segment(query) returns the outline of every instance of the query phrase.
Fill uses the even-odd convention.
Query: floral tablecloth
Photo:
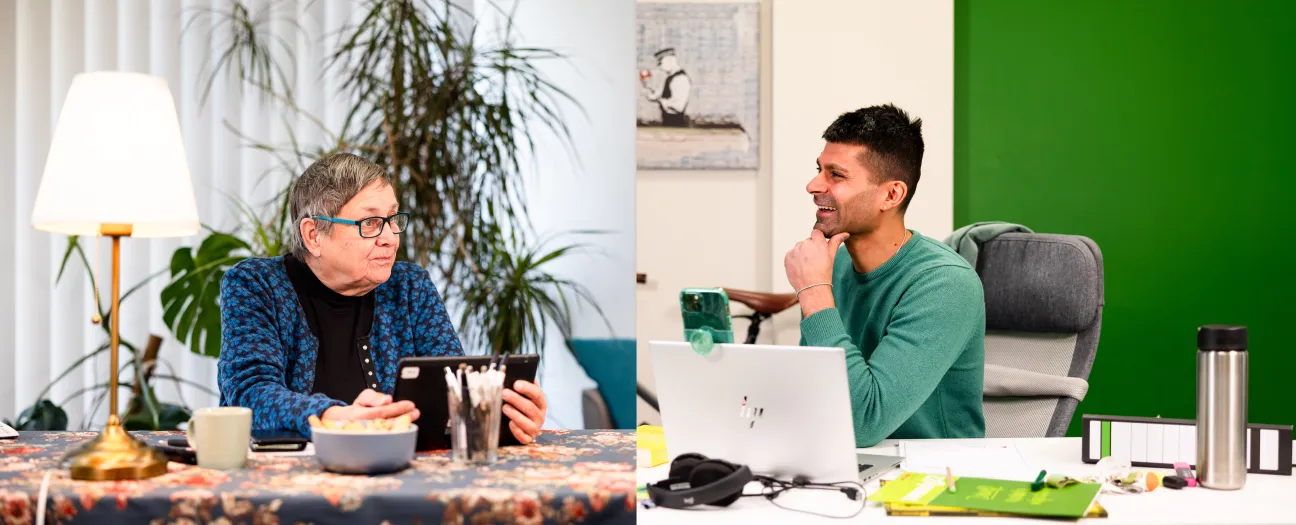
[[[381,523],[402,524],[457,523],[633,523],[635,506],[634,431],[559,430],[543,432],[532,445],[500,448],[500,462],[487,468],[453,464],[446,452],[419,453],[409,469],[391,475],[353,476],[323,472],[312,456],[252,456],[244,469],[220,471],[171,462],[167,474],[146,480],[105,482],[74,481],[55,464],[66,450],[96,435],[92,432],[22,432],[18,439],[0,441],[0,524],[36,524],[40,491],[45,474],[50,474],[44,524],[183,523],[274,524]],[[134,434],[150,443],[161,443],[179,432],[142,432]]]

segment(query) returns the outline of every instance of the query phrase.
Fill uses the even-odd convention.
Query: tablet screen
[[[395,401],[408,400],[413,402],[421,414],[416,424],[420,427],[415,450],[422,451],[451,449],[451,442],[448,430],[449,414],[444,368],[449,367],[453,372],[462,363],[477,369],[491,364],[492,356],[446,356],[441,357],[407,357],[400,360],[394,396]],[[539,355],[513,355],[506,358],[505,386],[510,388],[518,380],[524,380],[534,383],[539,363]],[[521,445],[509,428],[507,416],[501,415],[499,447]]]

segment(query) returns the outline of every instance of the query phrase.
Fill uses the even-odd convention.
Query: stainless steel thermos
[[[1247,370],[1248,359],[1246,327],[1230,325],[1205,325],[1198,329],[1196,422],[1197,436],[1197,466],[1199,483],[1206,488],[1232,490],[1243,488],[1246,480]]]

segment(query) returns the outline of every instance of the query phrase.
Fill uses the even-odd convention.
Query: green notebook
[[[1031,482],[960,477],[954,477],[957,491],[952,492],[947,489],[945,476],[910,472],[885,485],[867,499],[884,503],[905,503],[980,510],[1025,515],[1077,518],[1083,517],[1101,489],[1101,485],[1089,483],[1076,484],[1061,488],[1046,487],[1036,492],[1031,492]]]

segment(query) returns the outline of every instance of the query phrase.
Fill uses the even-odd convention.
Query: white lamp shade
[[[73,80],[57,123],[31,218],[32,226],[39,230],[76,235],[96,235],[103,224],[130,225],[132,237],[181,237],[198,233],[200,226],[191,179],[173,98],[165,80],[155,76],[122,72],[79,73]]]

